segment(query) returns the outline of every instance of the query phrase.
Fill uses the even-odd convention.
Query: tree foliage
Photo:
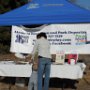
[[[9,52],[11,39],[11,31],[10,27],[0,27],[0,54],[10,53]]]
[[[0,54],[2,54],[11,53],[9,52],[10,50],[11,36],[11,27],[5,26],[7,27],[0,27]],[[0,0],[0,14],[3,14],[9,11],[17,8],[29,2],[27,1],[29,0]]]
[[[9,11],[17,8],[27,3],[29,1],[27,0],[0,0],[0,14],[2,14]]]

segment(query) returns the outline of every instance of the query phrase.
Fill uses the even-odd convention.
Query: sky
[[[90,0],[74,0],[76,4],[80,5],[80,6],[90,10]],[[72,1],[73,0],[71,0],[71,1]]]

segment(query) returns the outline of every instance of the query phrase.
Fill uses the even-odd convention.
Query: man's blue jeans
[[[48,90],[49,88],[49,83],[50,75],[51,63],[51,59],[43,57],[41,58],[39,58],[38,66],[39,64],[38,71],[38,90],[43,90],[42,87],[43,75],[45,75],[44,78],[44,90]]]

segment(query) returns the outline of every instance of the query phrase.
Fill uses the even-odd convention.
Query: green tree
[[[4,54],[9,53],[10,48],[11,36],[11,27],[6,27],[8,26],[4,27],[0,27],[0,54]],[[17,8],[29,2],[27,1],[29,0],[0,0],[0,14],[3,14],[9,11]]]
[[[10,46],[11,38],[11,32],[10,27],[0,27],[0,54],[9,53]]]
[[[2,14],[14,9],[15,9],[27,3],[29,1],[27,0],[0,0],[0,13]]]

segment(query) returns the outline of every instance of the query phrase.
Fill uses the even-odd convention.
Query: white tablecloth
[[[64,78],[73,79],[79,79],[83,77],[83,72],[85,68],[86,67],[84,63],[79,63],[75,65],[63,64],[65,65],[56,65],[52,64],[51,66],[51,70],[50,77]],[[20,64],[6,63],[0,63],[0,76],[13,77],[30,77],[32,70],[32,65],[30,64],[26,64],[24,65]]]
[[[83,73],[85,69],[86,65],[83,63],[79,63],[75,65],[71,65],[66,63],[67,64],[61,65],[51,65],[51,73],[50,77],[56,77],[61,78],[74,79],[79,79],[83,77]]]

